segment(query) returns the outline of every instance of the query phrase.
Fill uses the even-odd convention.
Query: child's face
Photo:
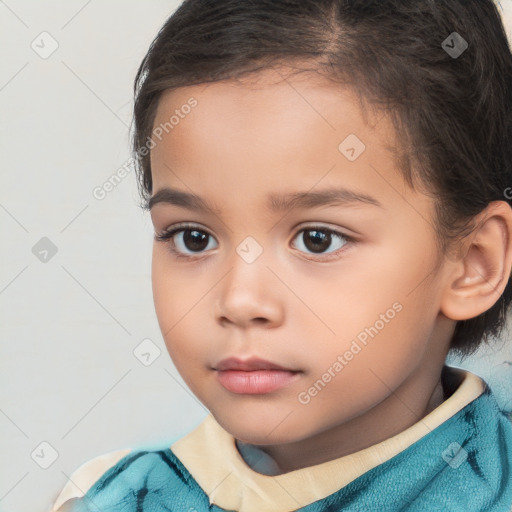
[[[365,124],[355,95],[327,83],[296,77],[282,78],[265,72],[256,86],[249,82],[220,82],[168,91],[159,103],[154,129],[180,111],[179,121],[152,148],[153,195],[162,198],[152,206],[151,215],[156,234],[185,222],[193,225],[173,236],[175,248],[183,257],[172,254],[170,242],[155,241],[153,256],[153,288],[157,316],[170,355],[185,382],[225,429],[244,442],[265,445],[297,441],[330,431],[359,416],[359,435],[372,437],[371,431],[402,430],[422,417],[438,381],[455,323],[440,313],[441,294],[447,281],[448,260],[439,261],[433,224],[434,204],[427,196],[409,189],[398,172],[389,147],[394,144],[391,121],[380,114]],[[227,390],[219,381],[218,363],[227,357],[261,358],[300,373],[283,375],[282,386],[264,393],[255,388]],[[306,204],[269,210],[269,197],[301,193],[313,194],[341,188],[373,198],[320,205]],[[172,205],[160,194],[166,187],[196,195],[215,207],[215,213]],[[194,108],[182,108],[192,96],[198,102]],[[341,233],[329,237],[329,229]]]

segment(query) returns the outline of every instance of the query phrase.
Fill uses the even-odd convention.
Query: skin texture
[[[150,213],[156,234],[185,221],[210,237],[200,253],[184,243],[184,231],[174,234],[175,247],[185,258],[174,256],[171,241],[154,241],[152,275],[156,313],[169,354],[187,385],[227,431],[243,442],[258,445],[274,458],[283,473],[338,458],[389,438],[417,422],[443,401],[440,375],[457,319],[474,317],[492,306],[503,291],[511,269],[512,212],[505,202],[492,203],[481,217],[483,227],[461,245],[461,256],[447,258],[438,253],[435,237],[433,199],[408,187],[397,170],[391,149],[396,143],[390,119],[381,112],[364,117],[356,95],[314,74],[287,75],[283,68],[238,81],[224,81],[166,91],[159,102],[154,127],[164,122],[193,96],[198,105],[159,141],[151,151],[153,194],[166,187],[197,194],[216,207],[205,214],[162,202],[153,205]],[[272,393],[255,395],[231,393],[219,384],[214,366],[229,355],[245,359],[254,355],[302,373],[293,383]],[[341,186],[375,197],[382,207],[360,203],[271,212],[266,210],[267,194],[313,191]],[[374,325],[395,303],[401,308],[357,354],[306,404],[298,400],[351,346],[351,342],[366,328]],[[302,240],[314,225],[353,237],[351,242],[333,235],[319,254]],[[350,134],[355,134],[367,147],[355,161],[349,161],[337,147]],[[250,264],[237,253],[237,247],[250,235],[264,252]]]

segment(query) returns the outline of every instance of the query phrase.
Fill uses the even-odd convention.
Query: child
[[[511,298],[512,238],[512,57],[496,5],[488,0],[186,0],[162,27],[140,67],[135,82],[134,145],[141,194],[155,228],[152,274],[156,313],[169,354],[186,383],[211,414],[193,431],[163,450],[121,450],[98,457],[79,468],[54,504],[53,511],[234,511],[245,512],[392,511],[509,512],[512,508],[512,425],[484,380],[475,374],[444,364],[449,350],[466,357],[502,330]]]

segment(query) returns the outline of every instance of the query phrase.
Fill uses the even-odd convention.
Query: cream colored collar
[[[171,448],[207,495],[212,503],[224,509],[242,512],[287,512],[304,507],[335,492],[368,471],[390,459],[436,428],[482,394],[486,385],[480,377],[466,370],[445,366],[452,380],[461,382],[455,392],[439,406],[421,420],[402,432],[379,443],[349,455],[317,465],[274,476],[263,475],[250,468],[238,452],[234,438],[219,425],[210,413],[197,428],[173,444]]]

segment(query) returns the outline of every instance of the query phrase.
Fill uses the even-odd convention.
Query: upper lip
[[[230,370],[251,371],[258,370],[275,370],[296,371],[257,357],[252,357],[244,360],[234,357],[230,357],[220,361],[214,368],[214,369],[219,371]]]

